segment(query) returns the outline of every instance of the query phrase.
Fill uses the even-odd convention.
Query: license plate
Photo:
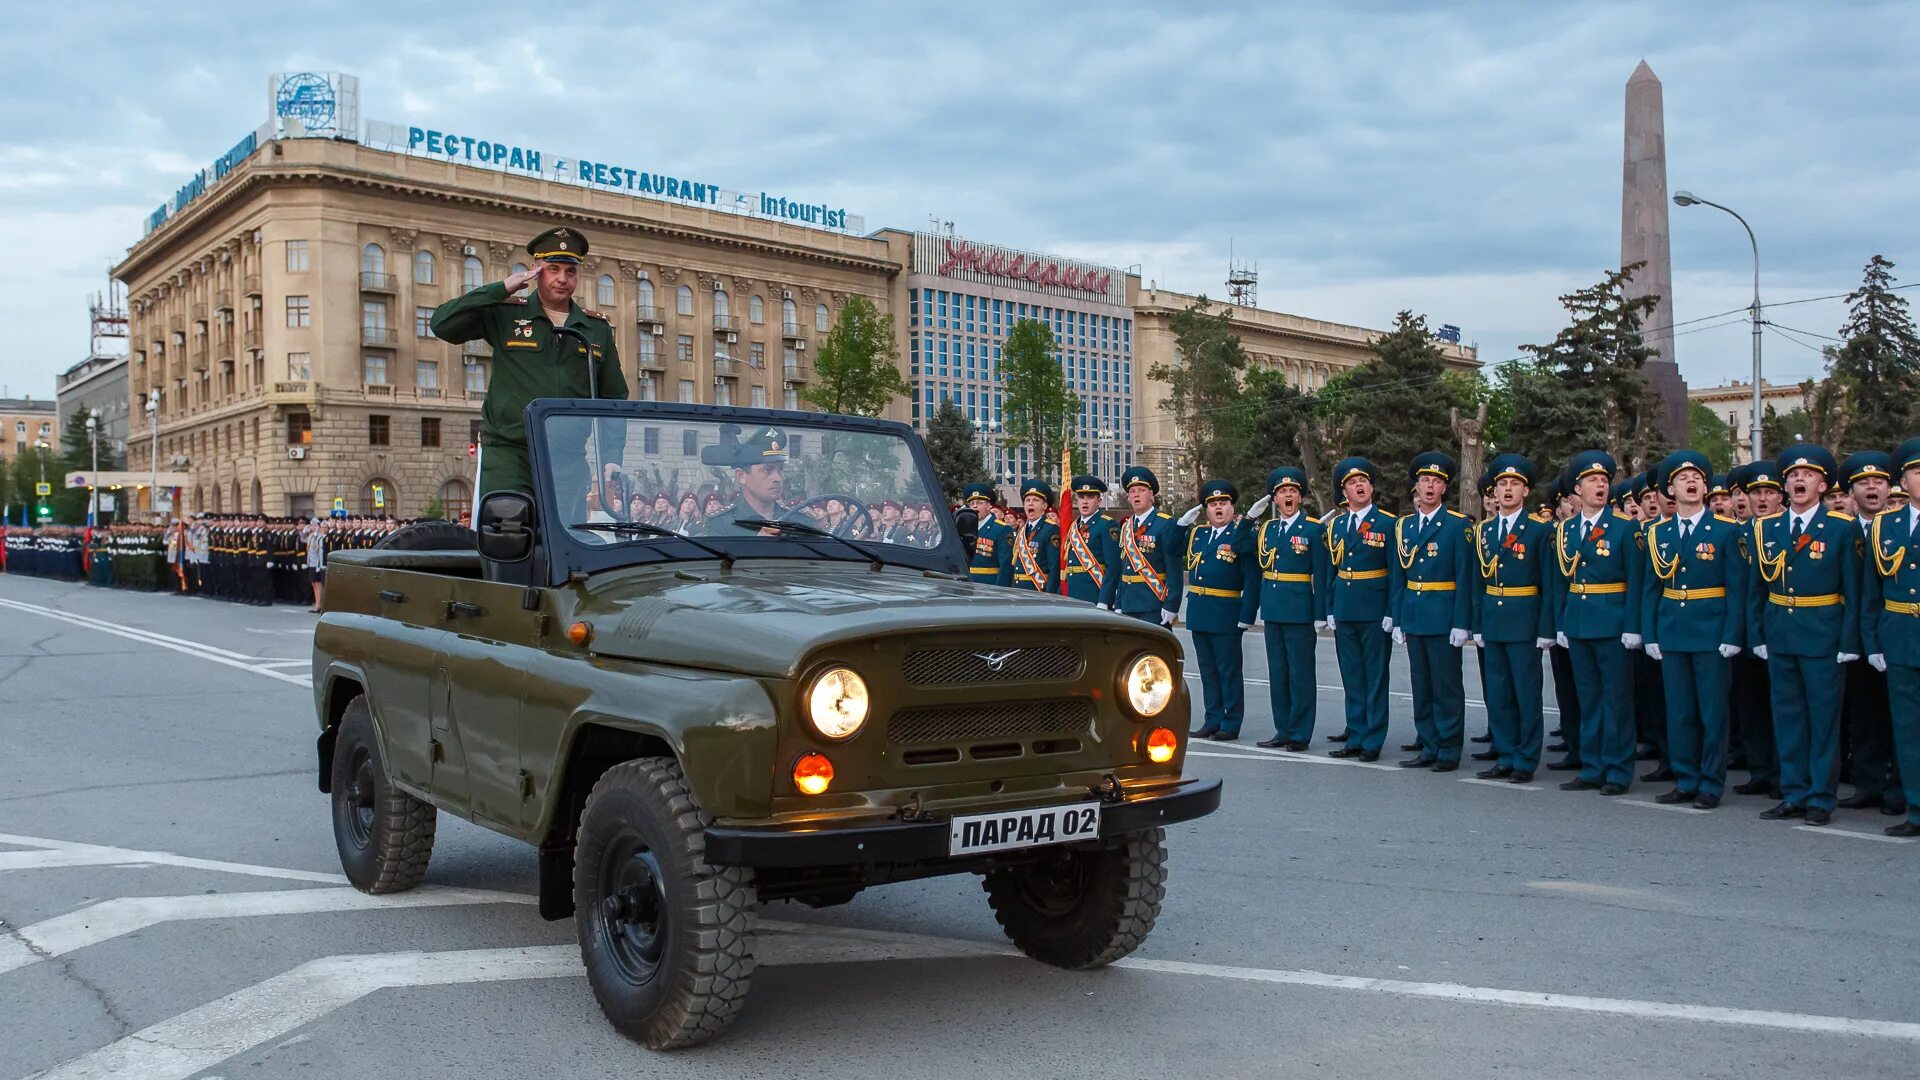
[[[1052,807],[953,817],[950,822],[950,856],[969,855],[1051,844],[1076,842],[1098,838],[1100,826],[1100,808],[1098,804],[1074,804]]]

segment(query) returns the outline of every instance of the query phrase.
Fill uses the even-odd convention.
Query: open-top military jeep
[[[970,582],[960,522],[906,535],[863,524],[868,506],[890,499],[942,503],[923,444],[902,424],[860,418],[642,402],[539,400],[526,411],[535,493],[486,493],[471,531],[439,525],[394,534],[388,547],[334,554],[314,652],[320,790],[330,793],[336,841],[348,879],[370,893],[406,890],[424,878],[441,809],[539,847],[539,911],[550,920],[574,915],[588,978],[614,1026],[655,1049],[691,1045],[717,1034],[741,1008],[752,971],[754,908],[769,899],[836,905],[871,885],[956,873],[980,873],[994,915],[1019,949],[1051,965],[1091,969],[1127,955],[1153,927],[1164,891],[1164,825],[1205,815],[1219,806],[1219,780],[1182,777],[1189,708],[1176,638],[1163,629],[1065,599]],[[661,526],[624,493],[691,490],[706,484],[727,510]],[[831,500],[854,511],[837,522],[817,512]]]

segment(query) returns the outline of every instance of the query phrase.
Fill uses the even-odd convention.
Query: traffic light
[[[51,507],[45,503],[39,503],[36,507],[36,515],[38,519],[43,521],[51,518],[52,514]]]

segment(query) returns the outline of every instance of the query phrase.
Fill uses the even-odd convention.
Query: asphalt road
[[[0,576],[0,1080],[45,1071],[60,1077],[567,1076],[639,1071],[667,1077],[1238,1076],[1914,1077],[1920,1065],[1920,846],[1884,839],[1878,814],[1841,812],[1825,831],[1758,820],[1766,801],[1735,796],[1711,814],[1655,807],[1649,784],[1618,800],[1552,790],[1552,772],[1527,788],[1346,762],[1252,749],[1271,729],[1263,682],[1252,683],[1245,742],[1196,750],[1188,769],[1226,778],[1223,812],[1171,830],[1169,896],[1157,929],[1131,961],[1099,973],[1065,974],[1009,954],[974,878],[950,878],[871,891],[839,909],[766,908],[750,1007],[725,1038],[692,1052],[652,1056],[607,1028],[580,973],[571,922],[544,924],[531,908],[533,853],[499,836],[443,816],[427,887],[375,902],[342,886],[323,797],[314,788],[307,614]],[[1338,691],[1322,691],[1319,736],[1337,729]],[[1321,641],[1321,684],[1337,686],[1331,641]],[[1265,680],[1258,639],[1249,639],[1249,678]],[[1403,695],[1391,743],[1412,737]]]

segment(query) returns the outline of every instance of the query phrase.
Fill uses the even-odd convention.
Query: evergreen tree
[[[1555,381],[1547,384],[1530,384],[1527,399],[1515,398],[1514,434],[1517,446],[1553,445],[1557,461],[1564,465],[1564,436],[1556,438],[1554,433],[1578,431],[1585,440],[1596,427],[1600,438],[1570,447],[1573,452],[1593,448],[1607,449],[1626,474],[1643,470],[1663,452],[1665,440],[1658,427],[1662,404],[1643,374],[1644,364],[1655,352],[1642,338],[1641,329],[1660,302],[1659,296],[1626,297],[1625,288],[1642,262],[1606,274],[1601,282],[1558,298],[1573,319],[1549,344],[1521,346],[1535,359],[1534,368]],[[1543,435],[1543,444],[1527,442],[1528,434]]]
[[[1844,344],[1825,350],[1828,360],[1826,385],[1816,393],[1812,415],[1828,423],[1817,424],[1819,440],[1837,452],[1865,449],[1888,449],[1914,432],[1920,409],[1920,343],[1905,299],[1893,290],[1892,262],[1876,254],[1865,267],[1861,286],[1847,296],[1850,317],[1840,331]]]
[[[53,489],[51,500],[55,521],[62,524],[80,525],[86,522],[89,504],[89,491],[85,488],[66,489],[64,480],[68,472],[94,472],[93,440],[86,428],[88,409],[76,408],[62,425],[61,444],[56,454],[50,454],[47,463],[47,478]],[[98,471],[118,471],[122,466],[121,457],[113,451],[110,441],[102,433],[99,446]],[[102,522],[109,517],[103,512]]]
[[[1310,486],[1316,485],[1319,465],[1316,453],[1317,420],[1315,398],[1289,384],[1283,372],[1257,367],[1247,372],[1241,401],[1244,406],[1222,415],[1230,419],[1222,431],[1239,449],[1231,465],[1219,473],[1234,480],[1247,502],[1267,493],[1266,478],[1271,469],[1279,465],[1301,463],[1308,472]],[[1315,462],[1310,469],[1303,463],[1311,459]]]
[[[1217,313],[1210,313],[1208,300],[1202,295],[1189,307],[1173,316],[1169,325],[1175,337],[1175,361],[1153,365],[1147,377],[1167,384],[1170,393],[1157,405],[1172,414],[1177,429],[1192,448],[1193,491],[1211,477],[1231,475],[1246,454],[1241,437],[1246,427],[1236,415],[1241,406],[1241,376],[1248,362],[1237,335],[1232,332],[1230,309],[1224,307]]]
[[[1069,478],[1055,477],[1061,447],[1070,439],[1074,422],[1080,411],[1080,400],[1066,385],[1063,368],[1055,353],[1056,344],[1049,326],[1034,319],[1021,319],[1014,324],[1003,343],[996,370],[1003,391],[1002,412],[1007,449],[1026,448],[1032,456],[1031,477],[1064,481]]]
[[[990,482],[982,450],[974,429],[962,409],[949,398],[944,396],[928,424],[924,441],[943,497],[949,505],[958,503],[965,486],[977,482]]]
[[[44,454],[36,447],[29,443],[13,462],[13,486],[29,521],[36,521],[37,506],[53,504],[51,498],[42,498],[36,495],[36,485],[41,481],[43,469],[46,481],[57,489],[62,479],[59,465],[50,452]],[[15,514],[14,523],[19,523],[20,515]]]
[[[806,402],[829,413],[878,417],[892,400],[911,392],[900,370],[892,315],[882,315],[867,297],[855,295],[846,302],[817,351],[814,364],[817,381],[805,388],[800,395]]]
[[[1394,327],[1368,346],[1374,356],[1356,367],[1323,397],[1330,413],[1348,425],[1348,439],[1335,445],[1342,453],[1367,457],[1381,471],[1381,500],[1387,508],[1405,508],[1408,470],[1415,455],[1437,449],[1459,458],[1448,410],[1468,404],[1466,383],[1447,379],[1444,356],[1428,329],[1425,317],[1403,310],[1397,314]]]

